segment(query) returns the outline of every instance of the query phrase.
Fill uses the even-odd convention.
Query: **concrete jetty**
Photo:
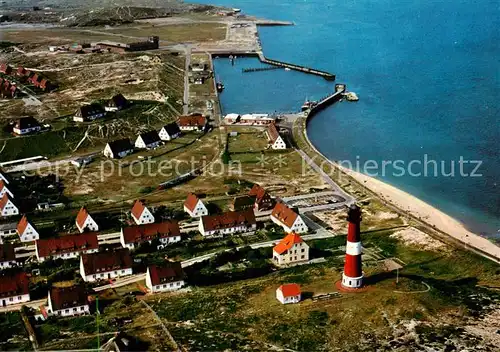
[[[307,117],[306,124],[308,123],[313,116],[314,115],[328,106],[342,99],[345,93],[347,88],[345,84],[336,84],[335,87],[335,91],[334,93],[329,95],[318,102],[314,107],[309,110]]]

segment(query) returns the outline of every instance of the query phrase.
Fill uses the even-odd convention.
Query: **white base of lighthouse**
[[[343,272],[342,277],[342,286],[352,288],[358,288],[362,287],[363,283],[363,275],[359,277],[350,277],[346,276]]]

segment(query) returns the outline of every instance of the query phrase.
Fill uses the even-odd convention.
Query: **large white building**
[[[208,215],[200,218],[199,229],[200,233],[204,236],[222,236],[237,233],[246,233],[256,231],[256,224],[255,215],[253,209],[248,209],[243,211],[231,211],[216,215]]]
[[[80,233],[82,233],[86,231],[92,231],[94,232],[99,230],[98,224],[95,221],[89,213],[85,207],[82,207],[77,215],[76,220],[76,225]]]
[[[35,249],[38,261],[42,262],[49,259],[74,259],[85,253],[94,253],[98,251],[98,239],[96,233],[83,233],[85,234],[69,235],[56,238],[36,240],[35,245]]]
[[[185,283],[184,280],[184,273],[181,266],[181,263],[177,262],[168,262],[160,266],[153,265],[148,267],[146,275],[146,285],[151,293],[165,292],[177,290],[183,287]]]
[[[191,217],[199,217],[208,215],[208,211],[206,207],[202,201],[193,193],[189,193],[187,198],[185,202],[184,203],[184,211],[188,213]]]
[[[90,313],[88,298],[83,285],[74,285],[76,286],[64,287],[53,287],[48,293],[46,311],[47,315],[59,316],[64,317],[86,314]]]
[[[125,276],[132,275],[132,258],[128,249],[122,249],[124,248],[113,251],[85,254],[80,257],[80,274],[85,282],[93,282],[101,280],[107,280]]]
[[[271,214],[271,220],[276,224],[282,227],[286,233],[290,233],[294,232],[300,234],[307,233],[309,230],[303,219],[293,210],[284,203],[279,202],[275,206]]]
[[[277,300],[281,302],[282,304],[299,303],[301,300],[301,290],[299,285],[297,284],[291,283],[293,284],[284,284],[279,287],[276,291],[276,296]]]
[[[39,234],[38,232],[33,225],[29,221],[26,216],[27,215],[23,215],[17,226],[17,232],[19,236],[21,242],[29,242],[34,241],[39,239]]]
[[[141,244],[146,242],[151,243],[158,238],[159,243],[158,250],[170,244],[181,241],[181,235],[179,226],[176,221],[163,221],[165,222],[125,227],[121,229],[120,238],[120,242],[124,248],[133,249]]]
[[[298,234],[294,233],[290,233],[281,240],[273,249],[273,261],[278,265],[288,265],[297,263],[302,262],[307,262],[309,259],[309,247],[302,239]]]
[[[0,307],[4,307],[10,305],[28,302],[30,301],[29,288],[29,280],[25,272],[19,272],[21,273],[12,274],[0,275]]]
[[[152,223],[156,222],[155,221],[155,219],[152,213],[140,200],[136,200],[131,210],[131,215],[133,219],[137,225],[142,225]]]

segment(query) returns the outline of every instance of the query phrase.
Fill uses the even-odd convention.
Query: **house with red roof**
[[[85,282],[93,282],[101,280],[107,280],[125,276],[132,275],[132,266],[133,262],[130,254],[129,249],[122,249],[124,248],[113,251],[85,254],[80,257],[80,274]]]
[[[82,207],[77,215],[76,220],[76,225],[80,233],[82,233],[86,231],[92,231],[94,232],[99,230],[99,228],[97,224],[88,212],[86,208]]]
[[[67,235],[56,238],[36,240],[35,245],[36,254],[39,262],[42,262],[48,259],[73,259],[78,257],[83,254],[93,253],[98,251],[98,242],[97,233],[88,233],[72,235]]]
[[[209,215],[201,217],[199,225],[199,231],[204,236],[222,236],[230,234],[252,232],[256,230],[256,221],[253,209],[249,209],[241,211],[231,211],[215,215]]]
[[[206,207],[203,202],[199,199],[197,195],[193,193],[189,193],[187,198],[184,203],[184,211],[188,213],[191,217],[199,217],[208,215],[208,211]]]
[[[5,243],[7,244],[0,244],[0,270],[3,269],[10,268],[16,266],[17,264],[15,256],[14,246],[9,243]]]
[[[8,194],[11,198],[14,198],[14,196],[12,192],[8,189],[6,184],[5,184],[3,180],[0,180],[0,198],[3,197],[4,194]]]
[[[17,232],[19,236],[21,242],[29,242],[34,241],[39,239],[39,234],[34,225],[30,223],[26,215],[23,215],[23,216],[17,225]]]
[[[142,201],[138,200],[136,200],[131,210],[131,215],[137,225],[141,225],[145,224],[154,223],[155,219],[151,211],[146,207]]]
[[[273,249],[273,261],[278,265],[288,265],[308,261],[309,259],[309,247],[298,234],[294,233],[290,233],[281,240]]]
[[[12,67],[9,65],[5,63],[1,63],[3,64],[0,64],[0,73],[6,74],[7,75],[11,75],[12,73]]]
[[[299,285],[294,283],[289,283],[291,284],[284,284],[279,287],[276,291],[276,296],[277,300],[281,302],[282,304],[299,303],[301,300],[301,290]]]
[[[29,288],[29,280],[27,274],[23,272],[15,273],[16,274],[11,273],[0,276],[0,307],[4,307],[10,305],[22,303],[30,301]]]
[[[271,122],[271,125],[270,123],[266,132],[271,148],[275,150],[282,150],[286,149],[286,144],[284,140],[280,135],[275,124]]]
[[[275,204],[274,200],[270,195],[264,188],[257,184],[254,184],[252,188],[247,195],[255,197],[255,201],[254,208],[257,211],[264,211],[269,210],[273,208]]]
[[[275,205],[271,214],[271,220],[276,224],[282,227],[286,233],[296,232],[300,234],[308,232],[308,228],[303,219],[299,215],[299,214],[292,209],[288,207],[285,203],[280,202]]]
[[[181,266],[181,262],[168,262],[160,266],[152,265],[147,268],[146,277],[146,285],[152,293],[165,292],[170,291],[177,290],[183,287],[185,283],[184,281],[185,275]]]
[[[178,125],[181,131],[202,131],[206,128],[207,122],[207,118],[202,115],[202,114],[197,113],[192,115],[184,116],[180,116],[177,122]]]
[[[76,285],[68,287],[52,287],[48,292],[46,312],[50,315],[63,317],[81,315],[90,313],[88,298],[84,285]]]
[[[152,241],[158,239],[160,243],[157,248],[160,249],[170,244],[181,241],[181,235],[179,226],[177,221],[163,221],[165,222],[125,227],[121,229],[120,238],[120,242],[124,248],[134,249],[137,246],[145,242],[152,243]]]
[[[3,217],[13,216],[19,214],[19,210],[15,204],[13,202],[11,198],[7,192],[5,192],[3,196],[0,200],[0,215]]]

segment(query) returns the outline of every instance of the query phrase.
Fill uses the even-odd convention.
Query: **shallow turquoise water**
[[[388,174],[380,178],[405,190],[434,205],[460,220],[473,230],[491,235],[497,234],[500,229],[500,148],[500,133],[498,101],[500,90],[500,4],[496,1],[475,1],[469,0],[424,2],[418,1],[359,1],[334,3],[324,0],[303,1],[217,0],[218,4],[242,8],[247,13],[269,18],[295,21],[296,27],[261,27],[259,31],[266,56],[333,72],[337,75],[337,82],[345,83],[362,98],[358,103],[340,103],[320,113],[310,123],[309,136],[318,149],[332,160],[375,161],[380,165],[383,161],[403,160],[406,165],[413,160],[423,160],[424,156],[445,164],[445,172],[450,173],[451,163],[455,163],[455,177],[434,176],[431,164],[428,177],[395,176],[391,167],[386,168]],[[255,58],[239,59],[234,67],[226,59],[216,60],[216,73],[227,85],[221,99],[225,113],[289,111],[297,110],[306,98],[319,98],[333,89],[333,84],[320,78],[296,72],[278,70],[255,73],[241,73],[241,68],[261,66]],[[461,155],[466,160],[481,160],[482,164],[478,171],[482,177],[463,177],[457,174]],[[465,163],[464,172],[469,173],[475,168]],[[423,171],[416,166],[413,171]]]

